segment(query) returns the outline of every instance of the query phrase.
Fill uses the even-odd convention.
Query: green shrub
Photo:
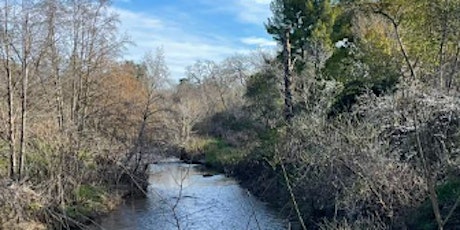
[[[460,195],[460,178],[451,178],[437,188],[438,199],[442,217],[445,218],[449,212]],[[437,229],[437,225],[430,200],[428,198],[422,205],[415,210],[409,221],[411,226],[415,229],[428,230],[433,230]],[[460,222],[460,214],[458,206],[446,224],[446,229],[450,229],[449,227],[457,226]]]
[[[204,149],[206,164],[209,166],[221,171],[227,167],[232,167],[236,165],[245,158],[246,154],[242,149],[235,148],[230,146],[222,140],[216,139],[206,145]]]
[[[103,187],[88,185],[80,185],[74,190],[75,202],[71,205],[66,208],[66,212],[69,216],[73,217],[84,216],[91,216],[91,214],[99,212],[106,212],[108,209],[107,204],[108,200],[108,196],[106,191]]]
[[[89,185],[80,185],[75,191],[75,195],[77,200],[80,201],[85,201],[102,202],[105,195],[105,190],[101,187]]]

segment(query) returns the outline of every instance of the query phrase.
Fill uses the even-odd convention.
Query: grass
[[[66,214],[73,218],[77,218],[83,216],[92,216],[97,213],[105,213],[111,210],[115,207],[119,200],[119,198],[109,194],[107,190],[103,187],[99,186],[87,185],[81,185],[75,189],[74,194],[76,199],[74,203],[66,208]]]
[[[222,140],[218,139],[214,139],[205,146],[204,151],[205,155],[205,159],[207,166],[215,169],[219,171],[223,171],[227,168],[231,168],[234,167],[244,159],[248,154],[243,150],[238,148],[232,147],[226,143]]]
[[[215,140],[211,138],[199,137],[192,137],[190,141],[185,148],[186,152],[189,154],[199,154],[204,152],[206,147],[214,141]]]

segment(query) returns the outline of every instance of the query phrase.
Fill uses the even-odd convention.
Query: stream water
[[[127,202],[109,215],[101,220],[99,228],[111,230],[151,229],[166,230],[172,229],[191,230],[233,230],[258,229],[269,230],[286,229],[287,224],[263,203],[259,201],[233,179],[220,175],[209,175],[206,171],[202,171],[199,165],[184,164],[173,160],[150,165],[149,172],[149,185],[147,198]]]

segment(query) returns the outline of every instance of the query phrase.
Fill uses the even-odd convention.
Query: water
[[[204,176],[206,172],[201,171],[198,165],[191,165],[170,161],[151,165],[150,171],[148,194],[148,198],[128,202],[102,220],[100,228],[113,230],[152,229],[167,230],[171,229],[194,230],[223,230],[256,229],[271,230],[286,229],[284,221],[276,217],[275,213],[255,198],[246,190],[240,187],[235,180],[222,175]]]

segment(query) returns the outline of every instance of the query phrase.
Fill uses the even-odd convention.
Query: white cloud
[[[260,25],[264,23],[269,18],[271,14],[270,8],[269,6],[271,1],[269,0],[237,0],[237,6],[236,12],[238,16],[238,17],[241,21]]]
[[[276,46],[277,43],[275,41],[260,37],[245,37],[247,38],[242,38],[241,40],[244,44],[251,45],[255,45],[259,47],[269,47]]]
[[[271,0],[195,0],[197,1],[211,11],[228,13],[232,14],[241,22],[250,24],[261,25],[271,16],[270,5]]]
[[[261,4],[269,4],[273,1],[271,0],[255,0],[256,3]]]
[[[217,34],[211,29],[205,25],[198,23],[193,12],[177,11],[174,7],[166,8],[159,10],[155,13],[149,12],[147,8],[142,11],[133,11],[116,7],[112,7],[113,11],[118,14],[121,23],[120,31],[125,32],[129,35],[135,46],[128,46],[125,54],[123,58],[139,61],[147,51],[153,50],[157,47],[162,46],[165,52],[166,62],[171,72],[172,78],[177,79],[184,77],[185,68],[200,59],[209,59],[217,62],[236,53],[249,53],[252,48],[271,48],[276,46],[276,42],[270,40],[259,36],[244,35],[249,37],[240,38],[233,36],[224,36]],[[229,14],[241,23],[246,24],[251,27],[258,26],[263,27],[263,24],[271,14],[269,6],[271,0],[193,0],[202,5],[201,10],[205,11]],[[132,0],[115,0],[117,1],[127,3]],[[244,30],[244,24],[240,27]]]
[[[185,67],[193,64],[196,60],[205,59],[219,61],[236,53],[249,52],[241,44],[230,39],[217,36],[212,34],[212,31],[200,31],[195,28],[191,28],[181,23],[152,16],[145,13],[135,12],[117,8],[111,9],[118,14],[121,22],[120,30],[127,33],[136,46],[129,46],[123,58],[139,61],[147,51],[153,50],[157,47],[162,46],[165,52],[166,62],[171,72],[171,78],[177,79],[184,77]]]
[[[137,28],[154,28],[152,29],[163,27],[163,24],[161,20],[144,14],[142,13],[137,13],[119,8],[112,8],[113,11],[118,14],[120,18],[123,23],[126,22],[130,23],[131,22],[135,22],[137,23],[133,24],[128,25]],[[128,0],[123,0],[126,1]]]

